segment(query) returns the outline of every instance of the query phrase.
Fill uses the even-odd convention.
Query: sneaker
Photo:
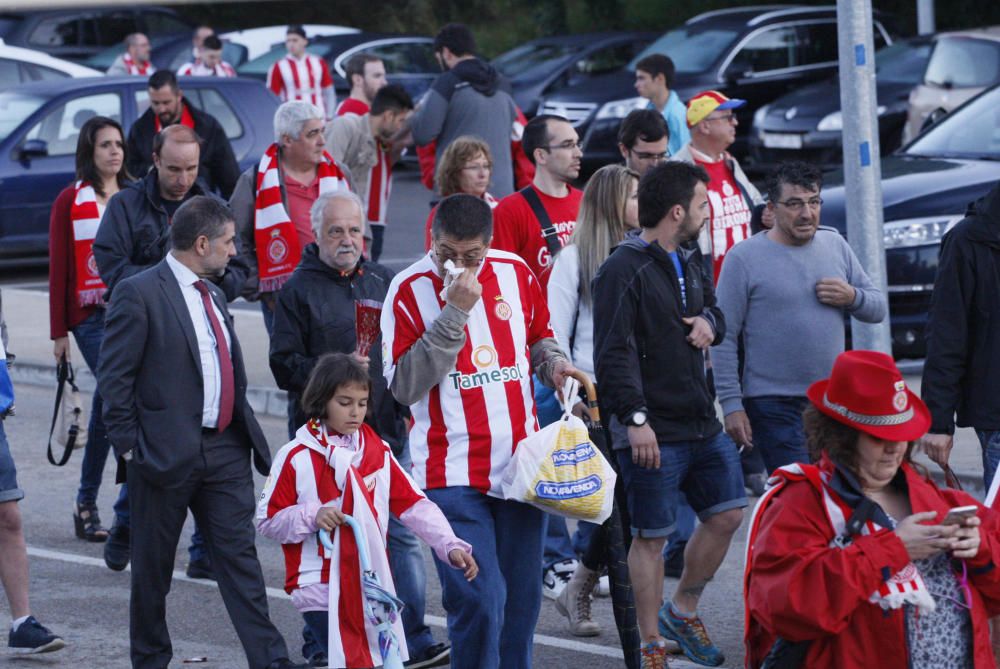
[[[672,609],[672,605],[668,602],[659,610],[658,623],[659,632],[665,637],[677,642],[686,656],[693,661],[701,665],[715,667],[721,665],[725,659],[724,654],[712,643],[700,618],[696,615],[689,618],[676,615]]]
[[[641,654],[641,669],[669,669],[666,648],[663,641],[654,641],[643,645],[640,650]]]
[[[26,620],[19,625],[16,631],[12,628],[9,634],[8,647],[23,653],[33,654],[51,652],[62,649],[65,645],[64,640],[39,623],[33,616],[29,616]]]
[[[130,559],[130,531],[128,527],[117,525],[113,525],[104,546],[104,559],[107,567],[115,571],[122,571],[128,566]]]
[[[216,579],[210,558],[207,555],[202,558],[190,560],[186,569],[186,574],[189,578],[196,579],[216,580]]]
[[[409,669],[417,669],[450,665],[450,646],[446,643],[435,643],[417,656],[411,657],[403,666]]]
[[[563,615],[567,617],[571,634],[575,636],[588,637],[600,635],[601,626],[593,620],[591,611],[592,593],[599,578],[599,572],[591,570],[580,564],[574,572],[570,580],[555,601],[555,607]]]
[[[328,667],[328,657],[326,653],[322,652],[318,652],[309,657],[307,661],[308,667],[311,669],[324,669]]]
[[[595,597],[610,597],[610,589],[609,578],[606,573],[599,578],[597,586],[593,593]]]
[[[545,570],[543,574],[543,594],[550,599],[556,599],[563,590],[575,571],[577,566],[577,560],[573,559],[568,559],[556,563]]]
[[[745,486],[748,496],[759,497],[764,493],[766,485],[767,476],[764,472],[744,475]]]

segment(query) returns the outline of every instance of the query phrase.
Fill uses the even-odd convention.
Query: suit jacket
[[[164,488],[187,480],[198,461],[202,442],[203,380],[195,330],[179,284],[165,259],[148,270],[120,282],[115,290],[107,313],[105,334],[98,372],[98,384],[104,403],[103,415],[111,444],[119,456],[131,450],[136,471]],[[254,462],[259,472],[266,475],[270,468],[270,454],[265,437],[246,399],[247,378],[240,347],[222,290],[210,282],[206,283],[230,333],[235,385],[233,427],[242,430],[253,452]]]

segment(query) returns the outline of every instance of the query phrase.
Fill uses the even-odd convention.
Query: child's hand
[[[452,566],[463,570],[465,578],[469,581],[473,580],[477,576],[479,569],[477,563],[470,553],[461,549],[454,549],[449,552],[449,559]]]
[[[345,523],[345,515],[339,510],[332,507],[321,507],[317,513],[315,518],[318,528],[329,531],[333,531],[336,527]]]

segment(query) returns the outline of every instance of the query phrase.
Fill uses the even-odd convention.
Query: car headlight
[[[624,119],[631,111],[639,109],[645,109],[649,101],[641,97],[636,97],[627,99],[612,101],[605,104],[600,108],[596,116],[596,120],[607,119]]]
[[[755,130],[759,133],[764,132],[764,121],[769,109],[769,105],[764,105],[757,110],[754,114],[752,123]]]
[[[827,115],[820,120],[817,126],[817,131],[841,131],[843,127],[842,111],[836,111]],[[876,111],[878,116],[882,115],[888,110],[884,105],[878,105]]]
[[[944,234],[964,217],[955,215],[951,217],[943,216],[924,217],[891,222],[884,224],[884,245],[886,249],[901,248],[931,245],[939,243]]]

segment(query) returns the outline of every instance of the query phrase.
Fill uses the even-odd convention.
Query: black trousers
[[[250,669],[262,669],[275,660],[288,657],[285,641],[269,619],[265,584],[256,552],[253,519],[255,504],[249,449],[239,428],[232,426],[222,433],[203,431],[201,461],[187,480],[176,486],[162,487],[142,475],[132,462],[128,466],[128,476],[131,518],[131,592],[130,615],[131,660],[133,669],[162,669],[168,667],[172,656],[172,648],[166,622],[166,596],[170,589],[175,553],[189,507],[205,539],[221,595],[231,620],[244,648]]]

